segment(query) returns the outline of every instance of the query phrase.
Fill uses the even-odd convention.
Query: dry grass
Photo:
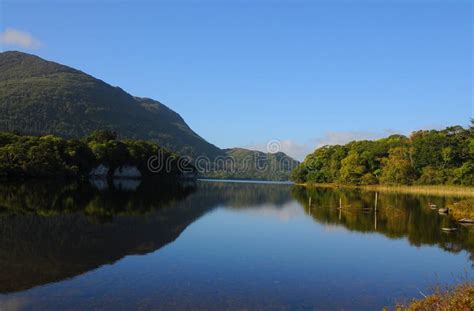
[[[465,199],[460,201],[449,204],[448,207],[450,209],[450,213],[454,218],[458,220],[463,218],[467,218],[474,219],[474,199]]]
[[[308,187],[316,187],[335,188],[339,187],[344,188],[357,188],[366,190],[371,191],[388,192],[397,193],[406,193],[443,196],[470,197],[474,197],[474,187],[457,186],[447,185],[376,185],[362,185],[358,186],[354,185],[325,184],[307,183],[308,184],[301,184]]]
[[[361,186],[362,189],[384,192],[393,192],[404,193],[423,194],[430,195],[447,196],[470,197],[474,197],[474,187],[453,186],[443,185],[427,185],[405,186],[393,186],[375,185],[373,186]]]
[[[406,305],[397,305],[395,308],[396,311],[429,311],[433,310],[444,311],[450,311],[454,310],[461,311],[467,311],[474,310],[474,283],[466,282],[455,287],[442,291],[438,290],[433,294],[421,299],[415,299]]]

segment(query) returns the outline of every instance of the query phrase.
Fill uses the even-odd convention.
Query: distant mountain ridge
[[[232,159],[233,161],[226,161],[225,167],[218,167],[207,175],[210,177],[232,179],[248,179],[269,180],[284,181],[288,180],[290,172],[299,165],[299,162],[282,152],[270,153],[266,153],[259,151],[242,148],[230,148],[222,150],[226,153],[226,159]]]
[[[223,150],[205,140],[192,130],[178,113],[158,101],[148,98],[135,97],[118,87],[114,87],[79,70],[29,54],[15,51],[0,52],[0,131],[15,132],[32,135],[52,134],[68,138],[79,138],[88,135],[96,129],[106,129],[116,132],[119,138],[141,139],[154,142],[176,153],[193,157],[205,156],[212,160],[218,157],[225,157],[230,154],[241,158],[243,149],[239,148]],[[226,177],[262,179],[261,176],[278,176],[278,179],[288,179],[290,170],[276,174],[263,174],[256,172],[242,176],[226,173]],[[295,161],[285,154],[268,156],[269,162],[284,156]]]

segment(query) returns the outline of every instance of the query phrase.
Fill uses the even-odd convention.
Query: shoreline
[[[468,280],[466,280],[459,284],[448,286],[445,288],[436,287],[435,291],[427,296],[423,294],[424,298],[416,298],[409,300],[407,304],[397,304],[393,310],[400,311],[429,310],[471,310],[474,305],[474,300],[473,296],[474,292],[474,283]],[[391,309],[384,307],[382,310],[386,311]]]
[[[467,197],[471,198],[474,197],[474,187],[446,185],[350,185],[344,184],[322,183],[295,183],[295,185],[310,188],[335,188],[358,189],[375,192],[404,193],[425,195],[444,196]]]
[[[282,181],[251,179],[230,179],[210,178],[197,178],[196,180],[200,181],[211,182],[217,182],[238,183],[248,183],[269,184],[277,184],[290,185],[294,185],[294,183],[290,181]]]

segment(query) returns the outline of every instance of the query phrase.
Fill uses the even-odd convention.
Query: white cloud
[[[280,151],[298,160],[303,160],[306,155],[312,150],[310,146],[306,144],[302,144],[297,142],[293,140],[277,140],[273,139],[268,142],[250,144],[243,147],[252,150],[257,150],[265,153],[269,152],[269,142],[274,145],[274,144],[278,144],[278,147],[274,150],[272,146],[272,151]]]
[[[38,48],[43,44],[39,40],[33,37],[30,33],[21,31],[11,28],[7,28],[6,30],[0,33],[0,43],[7,45],[19,46],[25,48],[34,49]]]
[[[293,140],[281,140],[280,143],[281,148],[280,151],[300,161],[303,160],[306,155],[311,152],[314,147],[313,147],[308,144],[302,144]]]
[[[326,132],[321,138],[315,139],[316,145],[316,149],[325,145],[336,145],[345,144],[352,141],[367,140],[373,140],[381,138],[386,137],[395,133],[396,132],[387,130],[383,132],[375,132],[353,131],[334,131]]]

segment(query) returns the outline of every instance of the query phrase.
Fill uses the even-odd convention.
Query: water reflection
[[[423,260],[406,248],[423,245],[435,245],[437,252],[431,256],[449,261],[445,270],[462,267],[463,260],[443,257],[440,253],[453,254],[465,250],[473,254],[474,235],[465,228],[453,233],[444,233],[440,228],[454,225],[450,218],[428,208],[428,201],[443,207],[451,199],[397,194],[380,194],[375,212],[375,193],[340,189],[307,189],[285,184],[259,184],[208,182],[186,185],[146,183],[135,185],[114,184],[33,182],[27,183],[0,184],[0,294],[0,307],[39,308],[74,306],[80,302],[85,309],[91,306],[83,297],[95,297],[98,308],[125,305],[132,309],[142,304],[152,307],[196,307],[202,309],[249,308],[275,309],[283,306],[292,309],[300,306],[303,300],[309,306],[323,306],[329,309],[345,308],[374,309],[394,291],[406,287],[405,280],[416,282],[426,271],[435,273],[431,266],[418,268]],[[374,252],[387,247],[386,238],[401,240],[396,246],[404,253],[405,259],[387,258]],[[107,291],[101,280],[113,278],[119,285],[109,283],[111,296],[120,289],[119,298],[105,302],[97,291]],[[413,270],[401,271],[397,260],[413,263]],[[60,305],[52,296],[59,291],[68,292]],[[380,283],[380,276],[391,272],[391,283]],[[107,264],[115,274],[108,275],[102,266]],[[364,233],[363,237],[350,235],[346,231]],[[378,238],[375,242],[366,233],[377,233]],[[357,305],[350,299],[362,294]],[[132,260],[126,255],[144,255]],[[367,267],[352,258],[366,261]],[[80,275],[75,282],[65,280]],[[74,295],[74,290],[81,291],[83,296]],[[348,297],[339,297],[345,291]]]
[[[400,194],[389,193],[377,194],[377,209],[376,205],[376,193],[362,190],[317,188],[310,189],[294,186],[292,190],[292,194],[304,208],[307,214],[319,223],[339,225],[353,231],[366,232],[379,232],[390,238],[399,238],[406,237],[411,244],[416,246],[427,245],[437,245],[446,251],[455,252],[466,250],[471,253],[471,259],[474,260],[474,235],[468,228],[457,225],[455,221],[447,215],[441,215],[427,206],[433,202],[439,206],[445,206],[450,202],[457,199],[450,197],[432,197],[424,195]],[[443,232],[444,227],[458,227],[458,231],[449,233]]]
[[[0,271],[0,292],[4,293],[26,289],[36,285],[57,281],[88,271],[107,263],[111,263],[129,254],[142,254],[153,251],[174,240],[184,228],[202,215],[205,211],[200,205],[190,206],[175,203],[183,200],[193,191],[193,187],[172,184],[142,185],[134,192],[125,191],[111,187],[97,189],[89,184],[74,182],[65,185],[53,182],[0,184]]]
[[[201,184],[200,191],[190,196],[195,190],[192,185],[172,184],[156,184],[144,183],[132,191],[122,184],[118,186],[76,182],[65,184],[54,182],[0,183],[0,271],[0,292],[4,293],[22,290],[38,285],[61,280],[115,261],[129,254],[142,254],[156,250],[176,239],[187,226],[211,209],[223,205],[236,209],[267,204],[278,207],[292,199],[285,185],[257,185],[214,183]]]

